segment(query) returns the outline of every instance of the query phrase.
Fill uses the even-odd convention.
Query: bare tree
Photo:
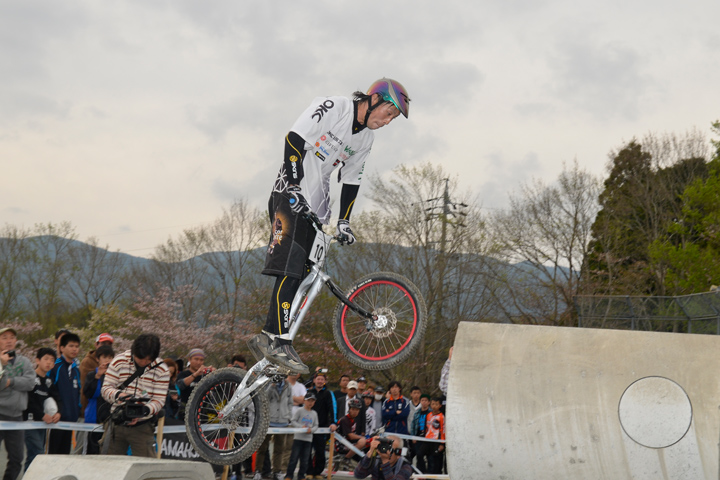
[[[266,216],[243,201],[237,201],[228,210],[224,210],[221,217],[211,224],[188,229],[175,238],[171,238],[157,248],[152,256],[152,265],[134,272],[139,290],[133,291],[136,297],[141,290],[156,296],[164,287],[174,291],[192,286],[195,290],[192,295],[183,295],[183,310],[186,318],[201,322],[210,315],[231,314],[235,319],[252,312],[250,318],[254,315],[253,292],[259,287],[254,283],[261,268],[261,253],[256,249],[264,243],[267,224]],[[249,312],[244,312],[245,307],[249,307]]]
[[[357,234],[366,242],[377,239],[383,240],[365,248],[376,252],[373,256],[378,262],[377,267],[392,269],[410,278],[422,291],[428,308],[429,322],[424,343],[415,362],[410,362],[386,374],[429,385],[436,384],[444,357],[436,352],[446,352],[453,342],[459,321],[479,321],[487,318],[490,306],[484,287],[485,263],[489,245],[485,232],[485,221],[476,198],[468,192],[458,192],[458,182],[439,166],[427,163],[417,166],[398,166],[388,181],[376,176],[371,179],[369,195],[381,211],[363,216],[357,227]],[[372,271],[372,265],[362,265],[367,270]]]
[[[492,221],[495,242],[499,246],[502,258],[514,265],[509,268],[505,264],[495,263],[491,265],[495,276],[495,293],[500,310],[512,321],[558,324],[569,324],[572,316],[573,297],[579,292],[581,267],[587,254],[591,228],[598,210],[597,196],[599,189],[599,181],[588,172],[579,169],[575,161],[570,169],[566,165],[554,185],[545,185],[541,180],[522,186],[519,194],[510,196],[510,207],[495,214]]]
[[[71,307],[65,289],[71,273],[71,263],[69,255],[69,251],[76,237],[74,227],[68,222],[64,222],[57,225],[51,224],[39,224],[35,226],[29,239],[28,252],[28,261],[23,263],[23,276],[25,280],[24,299],[29,309],[31,318],[47,327],[53,328],[62,316],[70,313]]]
[[[119,301],[127,291],[127,259],[118,252],[110,252],[108,247],[100,247],[96,238],[92,237],[84,242],[78,242],[71,245],[68,251],[71,266],[71,270],[66,288],[70,296],[79,307],[96,308]]]
[[[10,225],[6,225],[0,234],[0,318],[8,320],[20,315],[23,310],[19,300],[22,298],[25,287],[23,272],[24,263],[29,261],[27,240],[30,234],[27,230]]]

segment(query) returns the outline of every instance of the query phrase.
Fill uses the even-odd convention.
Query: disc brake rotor
[[[372,313],[379,318],[373,322],[373,328],[371,331],[372,335],[378,338],[385,338],[391,335],[394,331],[397,324],[397,319],[392,309],[385,307],[380,307]]]

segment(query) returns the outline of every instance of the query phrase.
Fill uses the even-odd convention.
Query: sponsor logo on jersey
[[[327,155],[329,155],[329,153],[323,146],[319,146],[319,150],[324,154]]]
[[[325,156],[324,156],[318,151],[315,152],[316,157],[318,157],[321,161],[325,161]]]
[[[335,135],[330,131],[328,131],[327,134],[330,138],[340,145],[343,145],[343,142]]]
[[[272,254],[276,245],[280,245],[282,240],[283,227],[283,223],[281,219],[276,215],[273,224],[272,235],[271,242],[268,248],[268,254]]]
[[[356,151],[351,149],[350,146],[346,146],[344,150],[344,152],[348,154],[348,156],[352,156],[355,155]]]
[[[289,323],[290,304],[288,302],[284,302],[281,306],[283,311],[283,326],[288,329]]]
[[[298,170],[297,165],[298,157],[293,155],[289,158],[290,162],[291,162],[292,174],[293,179],[297,179],[298,177]]]
[[[334,103],[332,100],[328,99],[318,106],[314,112],[311,116],[311,118],[317,118],[316,123],[319,123],[322,119],[325,113],[329,111],[330,109],[334,107]]]

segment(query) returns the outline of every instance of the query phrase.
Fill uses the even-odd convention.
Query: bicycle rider
[[[336,96],[316,98],[297,120],[286,137],[283,162],[269,199],[268,210],[271,223],[271,234],[263,274],[276,277],[266,322],[262,331],[248,342],[249,347],[258,360],[264,357],[276,364],[298,373],[308,373],[308,369],[294,349],[289,334],[289,318],[292,301],[306,272],[306,264],[315,236],[315,231],[302,215],[314,212],[323,224],[328,224],[331,215],[329,193],[331,174],[339,167],[338,182],[342,182],[339,219],[337,225],[337,233],[343,244],[352,245],[356,240],[349,223],[350,215],[357,196],[366,158],[370,152],[374,138],[374,131],[388,124],[401,114],[407,118],[410,99],[404,87],[397,81],[383,77],[371,85],[366,94],[356,91],[351,98]]]

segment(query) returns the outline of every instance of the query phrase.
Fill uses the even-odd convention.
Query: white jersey
[[[338,181],[346,184],[359,185],[361,180],[365,161],[371,149],[374,139],[373,131],[366,128],[354,135],[351,133],[355,114],[353,102],[350,98],[336,96],[316,98],[297,120],[291,129],[305,140],[305,156],[303,162],[304,175],[300,183],[303,195],[322,223],[327,224],[331,215],[329,194],[330,186],[330,177],[336,168],[340,168]],[[288,185],[284,163],[274,186],[274,191],[285,192]]]
[[[377,422],[375,409],[369,405],[366,410],[366,435],[372,435],[377,427],[376,422]]]
[[[307,392],[307,388],[300,382],[296,381],[291,390],[293,397],[300,396],[304,397]],[[301,406],[293,405],[292,411],[293,415],[297,410],[304,407]]]

